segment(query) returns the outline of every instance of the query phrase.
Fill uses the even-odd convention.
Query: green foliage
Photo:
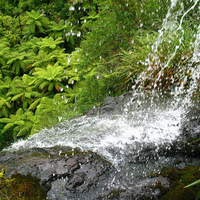
[[[44,93],[47,91],[51,91],[54,89],[58,91],[58,92],[62,92],[61,86],[62,86],[60,82],[62,82],[62,80],[67,78],[68,77],[64,72],[64,68],[58,65],[58,63],[54,65],[49,65],[45,68],[47,69],[37,68],[35,68],[35,72],[33,74],[34,76],[34,80],[30,82],[29,86],[30,85],[34,85],[34,87],[38,88]]]
[[[200,183],[200,179],[184,187],[185,188],[190,187],[196,185]]]
[[[72,28],[70,22],[66,22],[65,24],[65,22],[62,18],[59,22],[59,23],[53,21],[51,25],[51,33],[48,35],[54,38],[55,39],[59,38],[60,36],[63,40],[67,39],[65,40],[68,41],[70,37],[71,34],[68,35],[70,36],[66,36],[66,34],[72,31]]]
[[[199,167],[195,166],[186,166],[188,167],[184,167],[182,170],[178,171],[171,167],[167,168],[163,168],[160,175],[164,177],[166,177],[170,180],[171,184],[170,190],[164,193],[164,196],[161,197],[162,200],[166,200],[177,199],[177,200],[181,199],[186,200],[190,199],[194,199],[200,188],[199,185],[195,185],[197,186],[191,188],[186,186],[189,183],[198,179],[199,179],[200,175],[199,171]]]
[[[6,66],[8,58],[10,53],[9,42],[8,43],[7,39],[3,38],[5,39],[1,39],[0,42],[0,66],[1,74],[3,77],[7,74],[10,74],[9,71],[8,71],[4,68],[8,67]]]
[[[31,132],[33,128],[33,126],[39,122],[36,115],[35,117],[31,111],[28,111],[24,112],[22,108],[19,108],[15,114],[16,115],[11,114],[9,118],[1,118],[0,121],[2,123],[6,123],[6,124],[2,132],[9,131],[7,130],[12,130],[13,132],[13,136],[14,140],[15,140],[20,137],[28,136]]]
[[[120,48],[128,49],[129,47],[128,43],[134,32],[133,28],[134,24],[130,22],[130,17],[124,14],[123,13],[123,18],[121,15],[121,20],[118,20],[118,18],[117,14],[114,10],[110,8],[110,9],[105,8],[95,16],[89,16],[82,19],[87,22],[83,24],[83,30],[89,30],[87,29],[91,30],[85,34],[86,39],[81,45],[82,48],[84,52],[87,52],[86,57],[85,59],[90,62],[96,61],[97,63],[102,58],[104,59],[108,59],[110,55],[111,56],[119,52]]]
[[[48,53],[52,51],[53,50],[57,49],[59,44],[60,44],[64,41],[60,40],[63,38],[59,37],[56,39],[55,40],[51,37],[48,38],[43,38],[42,41],[37,42],[37,44],[39,47],[41,49]]]
[[[105,89],[106,85],[106,83],[105,79],[100,81],[99,80],[100,76],[102,78],[104,77],[102,77],[93,71],[94,72],[90,72],[86,77],[85,75],[85,80],[83,83],[83,85],[78,94],[77,99],[77,104],[78,110],[79,110],[83,113],[84,113],[90,109],[95,105],[97,105],[105,98],[107,93]]]
[[[182,30],[178,28],[178,23],[175,28],[176,32],[168,30],[165,34],[162,35],[161,41],[157,48],[156,56],[152,54],[149,61],[151,64],[147,70],[145,70],[144,75],[148,79],[144,79],[143,84],[144,88],[150,88],[155,87],[165,89],[169,89],[173,84],[186,86],[191,79],[191,70],[189,70],[191,60],[194,48],[191,44],[196,40],[195,32],[196,30],[192,28],[186,19],[182,25]]]
[[[0,5],[0,123],[2,146],[10,143],[13,139],[24,138],[39,131],[45,127],[50,127],[65,119],[82,114],[95,105],[99,104],[104,98],[110,95],[118,95],[129,90],[136,84],[141,84],[145,88],[152,87],[156,84],[165,89],[169,88],[173,82],[180,84],[189,82],[191,72],[187,70],[194,49],[191,45],[194,41],[198,26],[199,4],[184,18],[182,26],[183,30],[169,32],[163,35],[157,49],[158,66],[152,52],[151,47],[158,34],[157,32],[165,18],[170,1],[166,0],[150,0],[146,1],[134,0],[111,0],[101,1],[95,0],[91,1],[72,0],[68,1],[62,0],[32,0],[28,1],[24,0],[11,1],[1,0]],[[181,6],[187,11],[194,2],[183,1],[178,4],[172,12],[178,13]],[[141,83],[135,81],[141,73],[150,78],[146,79]],[[182,13],[177,18],[179,24]],[[171,52],[179,46],[175,54]],[[179,37],[183,38],[180,43]]]
[[[170,1],[166,0],[146,0],[148,1],[132,0],[127,1],[121,0],[112,0],[112,5],[117,5],[119,12],[119,13],[123,12],[127,13],[132,20],[135,25],[135,26],[146,29],[155,30],[153,31],[158,30],[163,21],[163,19],[165,16],[167,12]]]
[[[38,11],[33,10],[30,12],[26,12],[27,16],[24,18],[24,22],[26,26],[24,30],[24,36],[26,40],[29,39],[33,38],[34,36],[37,37],[45,36],[46,34],[46,30],[47,30],[49,25],[49,21],[48,18],[44,17],[42,13],[38,10]]]
[[[6,97],[6,95],[3,95],[1,92],[0,94],[0,110],[1,112],[0,117],[5,116],[3,117],[8,117],[10,113],[10,110],[9,110],[11,107],[11,97]]]
[[[13,142],[13,137],[12,133],[8,132],[10,131],[6,132],[6,131],[4,132],[2,131],[4,127],[4,124],[2,123],[0,123],[0,151],[5,147],[9,145]]]
[[[69,104],[68,94],[66,93],[58,93],[52,98],[45,97],[41,98],[39,103],[36,107],[36,111],[35,113],[39,118],[39,123],[34,127],[34,131],[33,133],[37,132],[43,128],[45,127],[48,128],[52,127],[52,123],[54,125],[66,119],[71,118],[81,113],[77,113],[75,107],[71,104]]]
[[[23,108],[23,109],[27,109],[30,104],[31,104],[33,99],[39,97],[41,97],[42,94],[36,91],[33,91],[31,87],[30,88],[30,83],[33,79],[34,78],[29,76],[25,74],[21,78],[16,76],[14,80],[12,82],[10,90],[6,95],[12,97],[11,101],[14,102],[15,102],[15,106],[17,107],[17,105]]]
[[[7,63],[8,66],[7,66],[13,73],[14,74],[19,76],[23,75],[25,68],[27,63],[26,62],[28,58],[29,57],[33,54],[32,53],[22,52],[13,51],[10,55],[9,60]]]
[[[107,85],[110,85],[109,90],[114,94],[119,94],[123,93],[128,90],[130,90],[135,83],[135,81],[139,75],[140,74],[146,69],[145,59],[146,59],[149,52],[151,51],[150,48],[153,43],[155,39],[155,33],[153,33],[149,34],[149,32],[144,30],[138,30],[140,31],[136,32],[136,36],[134,36],[129,44],[129,51],[121,49],[121,52],[112,57],[108,62],[104,64],[112,71],[109,73],[105,74],[105,78],[107,79]]]

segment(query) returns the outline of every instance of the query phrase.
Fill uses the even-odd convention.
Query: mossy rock
[[[179,171],[176,170],[176,169],[169,167],[171,168],[166,168],[162,169],[161,174],[162,176],[167,177],[170,179],[171,183],[171,187],[170,191],[165,194],[161,199],[164,200],[172,200],[170,199],[177,200],[195,200],[197,194],[200,190],[200,186],[198,185],[191,187],[187,188],[183,188],[187,185],[199,179],[200,179],[200,172],[199,167],[195,166],[188,166]]]
[[[180,176],[179,175],[177,170],[171,167],[167,167],[169,168],[163,168],[161,171],[161,176],[169,178],[171,181],[179,179]]]
[[[179,181],[176,182],[175,181],[172,187],[174,188],[172,190],[167,193],[167,194],[162,197],[162,200],[173,200],[171,199],[176,200],[195,200],[196,195],[194,191],[193,192],[192,188],[183,188],[185,185]]]
[[[188,166],[184,168],[179,172],[180,176],[181,179],[183,183],[187,185],[191,183],[192,182],[197,181],[195,180],[200,179],[200,168],[195,166]]]
[[[46,193],[43,188],[39,185],[39,181],[38,179],[31,176],[30,175],[24,176],[18,173],[13,175],[9,179],[5,178],[4,173],[5,173],[4,169],[3,169],[0,174],[0,199],[3,200],[11,199],[20,200],[42,200],[46,199]]]

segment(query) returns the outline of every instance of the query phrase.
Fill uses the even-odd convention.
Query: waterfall
[[[190,11],[195,8],[200,0],[195,0],[192,7],[185,12],[181,1],[177,0],[172,0],[171,5],[161,28],[157,39],[152,48],[152,52],[145,61],[149,67],[151,73],[143,72],[136,82],[140,83],[146,80],[153,79],[154,69],[161,66],[160,72],[150,87],[151,90],[145,90],[142,84],[134,88],[131,97],[123,104],[119,110],[105,114],[97,114],[90,116],[87,115],[68,120],[50,129],[45,129],[38,133],[24,140],[18,141],[6,150],[12,151],[37,147],[69,146],[74,148],[78,147],[85,151],[91,150],[103,156],[117,167],[119,171],[124,174],[125,185],[128,186],[133,178],[139,176],[145,176],[151,173],[157,172],[161,166],[170,164],[169,158],[164,156],[164,152],[168,152],[172,146],[174,141],[178,140],[181,133],[181,121],[186,112],[189,107],[194,106],[191,98],[197,87],[200,73],[199,69],[200,51],[200,26],[198,26],[196,35],[194,36],[195,40],[191,45],[194,49],[192,57],[188,60],[189,70],[192,75],[190,87],[185,89],[184,85],[187,80],[183,80],[178,86],[175,86],[168,91],[162,91],[156,88],[163,71],[167,68],[177,52],[184,39],[184,30],[182,27],[183,21]],[[159,49],[163,42],[167,42],[165,35],[167,33],[179,34],[178,43],[168,56],[166,60],[160,66]],[[177,66],[178,73],[182,70],[181,66]],[[182,15],[179,21],[177,25],[177,16]],[[175,12],[174,10],[178,5],[180,9]],[[171,81],[173,82],[174,77],[171,77]],[[195,62],[195,66],[191,67]]]

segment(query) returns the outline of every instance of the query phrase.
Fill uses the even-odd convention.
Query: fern
[[[5,93],[3,94],[7,93],[7,92],[10,87],[11,81],[12,81],[10,77],[6,76],[5,78],[0,79],[0,92]]]
[[[26,12],[26,16],[23,20],[23,23],[27,24],[24,30],[24,35],[25,40],[33,38],[34,36],[39,37],[45,34],[49,24],[49,20],[40,13],[39,9],[38,11],[33,10],[30,12]]]
[[[1,39],[0,42],[0,70],[2,77],[5,77],[6,75],[10,75],[9,71],[6,70],[7,66],[6,64],[9,57],[10,53],[9,43],[7,39],[3,38],[5,39]]]
[[[57,49],[55,48],[59,48],[59,47],[58,45],[62,43],[63,43],[62,38],[60,37],[54,40],[52,37],[45,37],[47,38],[43,38],[42,41],[38,42],[37,41],[37,46],[38,44],[39,48],[49,53],[53,50]]]
[[[11,97],[7,97],[7,96],[1,93],[0,94],[0,117],[8,117],[10,113],[11,103]]]
[[[20,53],[16,51],[13,51],[10,55],[10,57],[7,63],[8,64],[8,68],[11,68],[13,72],[17,75],[22,75],[24,71],[25,67],[27,63],[27,62],[24,62],[28,60],[28,58],[32,56],[33,55],[30,51],[29,53],[25,52],[20,52]],[[31,61],[27,61],[29,62]]]
[[[13,131],[13,137],[15,141],[18,137],[25,137],[31,134],[31,130],[35,124],[39,123],[37,116],[36,116],[30,111],[28,111],[24,112],[22,108],[19,108],[14,116],[13,114],[8,118],[2,118],[1,117],[0,122],[7,124],[4,127],[3,132],[5,132],[11,129],[12,127]]]
[[[31,85],[36,85],[33,87],[39,88],[42,90],[44,90],[48,85],[48,91],[51,91],[53,87],[54,88],[59,92],[61,92],[61,84],[60,82],[64,79],[66,79],[67,75],[64,74],[64,68],[58,65],[58,63],[54,65],[49,65],[45,68],[47,69],[35,68],[36,72],[33,73],[34,77],[34,80],[28,84]],[[59,84],[59,88],[58,86]]]
[[[16,78],[12,81],[9,92],[8,91],[7,96],[12,97],[11,100],[13,102],[18,102],[22,103],[23,107],[23,109],[27,109],[28,107],[31,103],[34,98],[42,97],[41,96],[42,94],[36,91],[33,91],[29,84],[33,78],[25,74],[22,78],[18,77],[14,77]]]
[[[41,41],[42,38],[33,37],[33,38],[26,42],[22,42],[20,46],[19,47],[19,51],[24,52],[33,52],[34,54],[38,54],[37,53],[39,49],[39,47],[37,43],[40,41]]]

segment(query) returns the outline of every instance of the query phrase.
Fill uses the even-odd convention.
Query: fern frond
[[[53,82],[51,82],[48,87],[48,91],[52,91],[55,85],[55,83]]]
[[[11,127],[15,126],[15,123],[10,123],[5,125],[3,130],[2,131],[3,133],[10,129]]]
[[[25,94],[23,93],[19,93],[21,94],[16,95],[13,97],[12,97],[11,101],[16,101],[17,100]]]
[[[27,134],[30,134],[30,131],[33,125],[33,123],[31,122],[26,122],[24,126],[20,128],[19,133],[18,131],[17,137],[23,136],[27,136]]]
[[[37,105],[38,105],[41,100],[42,99],[38,99],[34,101],[29,107],[29,109],[35,109]]]
[[[49,82],[47,81],[42,82],[39,86],[39,87],[41,90],[45,88],[45,87],[49,85]],[[41,82],[41,81],[40,80],[40,82]]]

